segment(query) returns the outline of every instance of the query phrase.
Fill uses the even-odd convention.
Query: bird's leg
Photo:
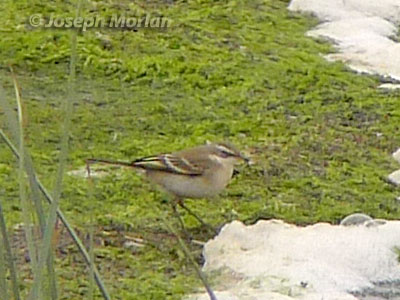
[[[181,228],[188,240],[191,240],[191,236],[186,229],[183,221],[180,215],[180,214],[177,209],[177,204],[179,203],[179,199],[174,200],[176,201],[172,201],[172,206],[173,212],[175,216],[180,224]]]
[[[184,204],[182,199],[180,198],[177,199],[177,204],[184,209],[191,215],[196,218],[196,219],[202,226],[206,228],[211,232],[214,234],[215,234],[215,229],[210,225],[206,223],[198,216]]]

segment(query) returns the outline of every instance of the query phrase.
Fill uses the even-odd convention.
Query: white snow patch
[[[341,299],[357,299],[350,292],[360,291],[366,288],[373,288],[376,282],[392,282],[400,279],[400,269],[395,248],[400,242],[400,221],[388,221],[379,223],[375,226],[346,226],[321,223],[305,227],[300,227],[275,220],[260,221],[254,225],[248,226],[236,221],[224,226],[218,236],[206,244],[204,250],[205,262],[204,271],[213,274],[215,280],[223,283],[214,287],[218,299],[229,300],[241,299],[245,300],[286,299],[322,299],[326,300]],[[192,295],[187,299],[208,299],[206,294]]]
[[[345,62],[356,71],[375,74],[379,74],[383,76],[389,76],[400,81],[400,44],[393,39],[397,33],[400,20],[400,0],[292,0],[288,8],[293,11],[310,12],[316,15],[323,22],[314,29],[309,32],[309,36],[327,38],[333,41],[337,46],[339,53],[330,54],[325,57],[330,60],[339,60]]]

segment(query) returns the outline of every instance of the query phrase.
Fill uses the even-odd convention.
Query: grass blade
[[[8,288],[6,277],[6,266],[8,265],[5,247],[5,243],[3,242],[4,243],[0,243],[0,295],[2,295],[4,299],[4,300],[8,300],[9,299]],[[1,203],[0,205],[0,229],[3,240],[8,240],[4,218]]]
[[[12,287],[13,295],[15,300],[21,300],[20,295],[18,287],[18,283],[16,267],[15,268],[14,258],[9,240],[7,233],[5,220],[1,204],[0,202],[0,230],[4,247],[6,260],[10,273],[10,278]]]
[[[93,227],[94,222],[92,214],[90,214],[90,220],[89,241],[89,254],[91,259],[91,263],[89,267],[89,289],[88,298],[91,300],[95,299],[94,298],[94,288],[93,290],[95,276],[94,278],[94,274],[94,239],[93,241],[94,235],[94,225]],[[91,201],[90,201],[93,197],[93,187],[94,189],[93,183],[90,172],[90,165],[88,161],[86,162],[88,185],[88,198],[90,203],[96,203]]]
[[[8,291],[8,287],[6,279],[6,266],[7,264],[5,256],[5,250],[3,246],[4,245],[0,243],[0,294],[3,295],[4,300],[8,300],[9,298]]]
[[[17,272],[14,263],[14,259],[9,241],[7,234],[5,220],[2,209],[0,204],[0,228],[4,247],[8,263],[8,267],[10,271],[10,275],[14,299],[20,300],[20,294],[18,288]],[[0,102],[3,108],[11,131],[16,141],[18,137],[18,128],[16,119],[13,111],[10,105],[5,98],[5,94],[2,87],[0,85]],[[14,150],[17,151],[15,147],[14,146]]]
[[[68,97],[65,98],[62,104],[62,110],[64,113],[64,121],[62,125],[62,130],[59,160],[56,178],[53,193],[53,201],[50,206],[47,220],[40,249],[39,262],[37,268],[38,279],[34,281],[31,295],[33,300],[37,295],[40,288],[40,283],[42,280],[42,272],[45,262],[49,262],[51,250],[51,244],[57,219],[57,212],[61,195],[64,172],[68,155],[69,130],[71,121],[73,102],[75,98],[76,83],[76,39],[77,31],[71,31],[71,52],[70,71],[68,85]],[[50,281],[51,293],[53,297],[57,295],[55,282]],[[77,16],[79,15],[80,7],[80,1],[78,1]]]
[[[64,215],[61,210],[57,209],[57,215],[60,220],[63,224],[76,245],[78,249],[81,253],[87,265],[90,266],[91,260],[89,255],[82,242],[79,238],[75,231],[69,223]],[[93,265],[93,269],[95,280],[104,299],[111,300],[111,298],[105,286],[97,269],[95,265]],[[53,198],[37,177],[36,172],[32,169],[36,183],[46,199],[50,205],[53,201]],[[19,159],[19,153],[17,149],[10,140],[0,128],[0,136],[6,144],[10,149],[16,158]]]
[[[17,128],[13,128],[13,131],[17,133],[17,135],[20,156],[19,157],[18,177],[21,208],[25,234],[34,278],[38,278],[37,267],[37,260],[38,254],[34,236],[34,223],[32,217],[32,205],[27,196],[27,181],[25,175],[25,154],[24,137],[23,124],[24,122],[22,108],[22,102],[20,97],[19,88],[12,68],[10,67],[13,79],[17,108]],[[40,298],[40,291],[38,290],[37,298]],[[9,116],[9,120],[14,117]],[[7,102],[5,98],[3,102]],[[8,124],[12,127],[12,123]]]
[[[41,236],[43,235],[45,224],[45,218],[40,195],[40,190],[36,182],[32,165],[32,161],[27,150],[25,148],[23,160],[25,171],[28,176],[32,199],[34,204],[35,211],[38,218]],[[20,138],[20,133],[19,124],[16,120],[15,114],[9,103],[6,101],[2,87],[0,85],[0,102],[6,114],[8,125],[13,136],[17,142]],[[22,105],[19,93],[18,83],[11,67],[11,71],[13,78],[15,90],[17,97],[19,116],[19,120],[23,120],[22,111]],[[53,261],[49,259],[48,262],[47,269],[50,281],[50,286],[55,286],[55,281]],[[29,214],[33,215],[32,203],[29,201]],[[30,253],[30,258],[36,260],[37,254],[32,255],[32,250]],[[33,226],[30,225],[27,230],[31,232]],[[52,292],[52,300],[57,298]],[[14,154],[19,152],[15,149],[12,149]],[[35,242],[34,248],[36,252],[37,247]],[[18,289],[14,290],[14,294]]]
[[[210,300],[217,300],[217,299],[205,275],[199,267],[197,263],[184,242],[166,219],[162,213],[159,214],[163,222],[167,228],[178,240],[179,244],[185,255],[188,260],[190,261],[194,268],[199,278],[202,282],[210,298]]]
[[[32,160],[30,156],[26,150],[25,155],[25,163],[26,173],[28,174],[29,182],[31,193],[32,198],[38,219],[40,228],[41,235],[43,238],[46,226],[46,222],[44,210],[42,204],[40,189],[35,179],[35,176],[33,170],[33,165]],[[54,300],[58,299],[58,294],[57,290],[56,277],[54,267],[54,257],[51,251],[48,256],[47,263],[47,274],[49,282],[50,296],[51,299]]]

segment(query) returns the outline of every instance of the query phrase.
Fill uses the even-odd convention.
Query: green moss
[[[400,116],[398,92],[382,92],[376,89],[380,82],[374,77],[357,75],[340,63],[329,63],[321,56],[333,51],[329,44],[305,36],[306,31],[318,23],[315,19],[288,12],[286,1],[144,1],[133,4],[127,1],[84,3],[84,15],[144,12],[165,15],[173,21],[173,26],[166,31],[148,30],[130,31],[90,29],[78,36],[78,88],[74,111],[69,169],[81,168],[88,157],[107,157],[127,160],[164,151],[175,150],[213,140],[229,139],[251,155],[256,164],[250,168],[242,167],[227,191],[217,200],[188,200],[188,205],[208,222],[216,226],[238,219],[250,224],[260,219],[281,218],[288,222],[305,225],[317,222],[338,223],[341,218],[353,212],[363,212],[374,217],[394,219],[400,216],[397,202],[398,190],[386,182],[385,177],[399,166],[389,156],[400,144],[399,132]],[[157,246],[133,253],[119,245],[97,246],[102,252],[97,261],[115,299],[180,299],[183,295],[201,286],[174,240],[162,238],[167,232],[158,217],[158,210],[171,211],[164,194],[155,191],[148,183],[129,170],[114,170],[106,177],[94,180],[94,199],[87,200],[88,183],[80,178],[66,177],[61,207],[71,221],[83,232],[88,231],[89,214],[93,216],[98,227],[121,228],[148,238],[155,233]],[[47,187],[52,187],[60,138],[60,101],[65,95],[70,49],[70,36],[67,30],[33,29],[25,26],[29,15],[39,12],[46,16],[52,13],[61,16],[74,15],[75,6],[59,2],[2,1],[0,15],[2,21],[0,41],[1,80],[9,96],[14,97],[7,66],[13,63],[20,83],[27,116],[26,140],[41,178]],[[1,147],[0,177],[2,202],[10,225],[19,222],[18,188],[13,158],[5,147]],[[82,265],[73,261],[71,254],[59,259],[58,272],[62,298],[84,299],[88,280],[80,275]],[[185,215],[186,224],[197,239],[205,240],[211,237],[199,229],[195,220]],[[177,225],[171,214],[170,221]]]

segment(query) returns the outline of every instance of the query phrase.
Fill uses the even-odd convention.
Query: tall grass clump
[[[14,299],[18,300],[22,298],[32,300],[53,299],[60,299],[56,278],[54,250],[52,246],[57,218],[61,221],[74,241],[90,269],[90,290],[93,290],[94,281],[98,285],[104,299],[111,299],[93,262],[93,249],[90,256],[82,242],[59,208],[59,202],[61,197],[63,177],[68,155],[68,142],[76,85],[76,31],[72,31],[71,40],[71,48],[70,67],[68,85],[68,92],[62,104],[63,118],[59,157],[53,190],[50,194],[39,180],[34,169],[30,153],[24,142],[25,138],[24,131],[26,124],[24,113],[24,105],[21,97],[17,79],[12,67],[10,67],[15,91],[15,101],[13,105],[6,97],[3,89],[0,85],[0,105],[5,114],[7,127],[11,138],[6,134],[4,130],[0,128],[0,137],[13,153],[18,162],[17,173],[18,173],[19,195],[23,228],[28,250],[27,255],[32,282],[28,289],[24,289],[23,296],[20,289],[18,271],[15,262],[16,258],[11,245],[11,236],[6,227],[6,215],[3,211],[0,198],[0,290],[1,300]],[[49,203],[48,207],[43,206],[43,199]],[[80,8],[78,3],[77,14],[78,17]]]

